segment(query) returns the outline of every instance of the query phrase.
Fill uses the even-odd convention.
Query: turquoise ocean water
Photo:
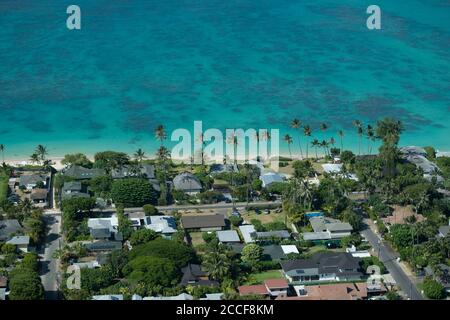
[[[282,134],[289,133],[288,123],[294,116],[312,125],[319,140],[325,136],[317,128],[324,121],[330,126],[326,137],[335,136],[338,129],[346,130],[345,146],[356,148],[357,140],[350,122],[355,119],[373,124],[383,116],[396,116],[404,122],[407,130],[400,142],[404,145],[433,145],[442,150],[450,150],[450,0],[375,1],[382,10],[382,31],[369,31],[366,27],[366,9],[373,1],[357,0],[116,0],[0,0],[0,143],[5,144],[7,157],[14,158],[30,155],[37,144],[46,144],[52,156],[77,151],[89,153],[110,148],[130,152],[142,147],[150,154],[157,145],[152,129],[162,122],[169,132],[176,128],[192,129],[194,120],[202,120],[205,128],[279,128]],[[71,4],[80,5],[82,12],[82,31],[66,30],[66,7]]]

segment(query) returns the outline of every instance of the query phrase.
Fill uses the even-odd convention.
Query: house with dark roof
[[[183,193],[191,194],[195,194],[201,192],[202,188],[202,187],[201,183],[198,178],[191,173],[187,172],[185,172],[176,176],[173,180],[173,185],[175,190],[185,192]]]
[[[30,199],[34,202],[33,203],[36,205],[40,207],[46,207],[48,203],[48,190],[46,189],[40,189],[36,188],[31,191]]]
[[[433,278],[443,286],[445,291],[449,294],[450,294],[450,266],[449,266],[445,264],[440,264],[436,266],[436,271],[440,271],[438,273],[435,272],[432,267],[428,266],[425,269],[426,275],[427,275]]]
[[[210,215],[203,215],[183,216],[181,219],[181,224],[184,229],[190,231],[215,231],[222,230],[226,225],[224,216],[220,214],[214,214]]]
[[[76,165],[74,165],[64,170],[64,175],[71,177],[77,180],[80,180],[91,179],[95,177],[105,175],[106,173],[104,170],[96,168],[91,169]]]
[[[189,264],[180,270],[183,275],[179,285],[184,286],[188,285],[193,286],[216,286],[220,284],[216,281],[210,280],[207,274],[202,270],[200,265],[196,264]]]
[[[27,253],[29,249],[30,237],[28,236],[14,236],[9,240],[5,243],[14,245],[21,251]]]
[[[62,200],[76,198],[86,198],[90,197],[86,189],[82,184],[81,181],[67,181],[69,182],[65,182],[61,190],[61,194]]]
[[[113,180],[114,179],[121,179],[129,177],[138,177],[136,176],[142,177],[148,179],[155,179],[155,166],[151,164],[141,164],[139,168],[139,172],[135,172],[134,170],[131,170],[130,166],[125,165],[111,172]]]
[[[23,187],[27,189],[27,190],[31,190],[36,187],[36,186],[39,182],[43,182],[44,187],[48,187],[49,175],[45,174],[24,174],[19,177],[19,187]]]
[[[281,260],[285,258],[286,258],[286,256],[283,251],[283,250],[280,245],[265,245],[267,246],[262,246],[263,250],[263,257],[265,260],[269,260],[274,261]]]
[[[8,219],[6,220],[0,220],[0,240],[1,242],[5,242],[9,240],[14,236],[16,235],[20,235],[23,231],[23,229],[19,222],[15,219]]]
[[[353,257],[350,253],[334,252],[315,253],[311,258],[307,259],[287,260],[280,263],[284,274],[286,278],[290,283],[301,284],[311,282],[350,281],[354,281],[362,279],[364,275],[360,268],[360,259]]]

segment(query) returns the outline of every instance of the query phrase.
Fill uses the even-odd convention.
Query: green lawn
[[[9,178],[6,175],[0,174],[0,201],[1,201],[5,200],[7,196],[8,186],[8,182]]]
[[[199,245],[205,244],[205,242],[202,237],[202,233],[204,232],[190,232],[191,242],[192,240],[192,245],[194,248],[198,246]]]
[[[281,272],[281,270],[270,270],[259,273],[256,273],[249,275],[248,282],[247,280],[246,284],[259,284],[268,279],[282,279],[284,278]]]

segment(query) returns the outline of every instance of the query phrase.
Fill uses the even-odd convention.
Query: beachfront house
[[[47,188],[49,181],[49,175],[45,174],[24,174],[19,177],[19,187],[30,191],[31,190],[35,188],[39,183],[42,183],[43,187]]]
[[[313,282],[346,281],[354,281],[361,280],[364,275],[360,269],[360,259],[353,257],[350,253],[334,252],[323,252],[314,254],[310,259],[285,260],[281,262],[281,267],[286,278],[290,283],[299,284]]]
[[[106,172],[102,169],[97,168],[93,168],[91,169],[76,165],[72,165],[72,166],[68,168],[63,171],[65,176],[71,177],[75,179],[76,180],[82,180],[91,179],[95,177],[101,176],[106,174]]]
[[[137,172],[126,165],[122,166],[119,168],[112,171],[111,174],[113,179],[121,179],[129,177],[142,177],[148,179],[155,179],[155,166],[151,164],[140,164],[139,167],[139,172]]]
[[[210,215],[203,215],[183,216],[181,219],[181,224],[183,228],[187,231],[218,231],[223,229],[226,225],[224,216],[220,214],[214,214]]]
[[[185,193],[190,195],[194,195],[202,191],[202,187],[201,183],[198,178],[191,173],[187,172],[185,172],[176,176],[173,180],[173,186],[175,190],[184,192]]]

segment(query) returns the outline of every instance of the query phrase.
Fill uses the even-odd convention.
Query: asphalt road
[[[387,269],[403,292],[412,300],[422,300],[424,299],[418,290],[414,283],[403,270],[399,265],[396,260],[399,256],[395,252],[391,252],[383,243],[378,235],[377,235],[368,227],[364,230],[360,232],[370,243],[374,249],[377,254],[379,253],[379,259],[383,262]]]
[[[41,269],[40,267],[41,280],[45,290],[45,299],[54,300],[58,299],[58,261],[52,257],[54,252],[59,249],[61,236],[60,237],[61,217],[57,215],[45,215],[45,220],[49,229],[45,242],[45,246],[40,253],[41,261]]]

